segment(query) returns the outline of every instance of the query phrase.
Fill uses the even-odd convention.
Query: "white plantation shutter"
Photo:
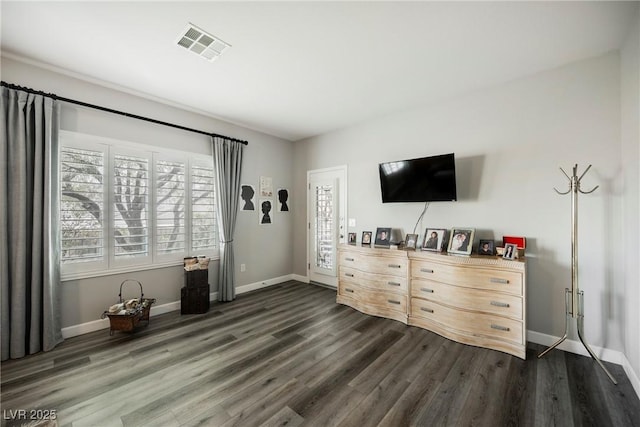
[[[155,244],[158,257],[169,255],[174,258],[179,258],[174,254],[184,254],[186,247],[185,202],[185,162],[158,160],[155,164],[156,175],[155,182],[155,199],[156,213]]]
[[[105,217],[105,151],[98,149],[94,150],[65,147],[61,147],[60,156],[60,183],[61,195],[60,218],[62,248],[61,259],[63,265],[77,263],[89,263],[98,264],[106,262]]]
[[[215,203],[215,192],[213,172],[213,164],[201,161],[193,161],[191,167],[191,223],[192,227],[191,234],[191,249],[194,255],[205,254],[209,254],[218,247],[216,214]]]
[[[137,262],[142,258],[150,256],[149,237],[149,159],[133,155],[115,154],[113,158],[113,219],[113,228],[114,258],[116,262],[123,261]]]
[[[182,152],[65,131],[60,132],[60,221],[62,248],[62,274],[64,280],[182,264],[184,256],[203,255],[214,257],[218,255],[218,237],[212,157],[206,155]]]

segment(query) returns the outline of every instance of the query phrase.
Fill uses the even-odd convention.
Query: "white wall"
[[[623,347],[622,324],[624,289],[622,282],[622,256],[618,243],[621,237],[622,166],[620,156],[620,111],[619,58],[616,52],[461,97],[432,107],[399,113],[296,143],[295,150],[295,180],[299,194],[304,194],[305,170],[347,163],[349,184],[348,217],[357,219],[357,227],[348,230],[355,233],[386,225],[410,233],[422,209],[422,204],[381,204],[377,163],[385,161],[455,152],[459,198],[457,202],[432,203],[418,229],[421,239],[426,227],[474,227],[477,231],[476,238],[501,240],[503,235],[521,235],[527,238],[528,277],[527,304],[528,329],[553,336],[562,335],[565,320],[564,289],[571,286],[570,231],[570,196],[558,196],[553,189],[567,190],[568,182],[558,168],[562,167],[569,173],[576,162],[581,173],[590,163],[592,168],[583,181],[583,190],[600,185],[595,194],[580,196],[580,287],[585,293],[587,340],[594,345],[620,351]],[[294,273],[304,274],[305,219],[296,218],[294,237]]]
[[[12,58],[2,57],[1,72],[3,81],[114,109],[249,141],[244,151],[242,182],[258,186],[259,176],[264,175],[272,178],[274,187],[291,188],[293,180],[291,168],[293,153],[292,143],[183,109],[174,107],[66,75]],[[145,296],[157,299],[157,305],[179,301],[183,275],[180,258],[177,266],[173,267],[93,278],[66,281],[62,283],[63,328],[97,320],[103,311],[117,300],[119,284],[126,278],[135,278],[143,283]],[[284,214],[274,213],[272,226],[259,226],[257,211],[253,213],[239,212],[235,240],[236,286],[250,285],[289,275],[292,270],[292,217],[295,211]],[[177,148],[200,153],[211,153],[209,137],[64,103],[61,114],[62,129],[146,144]],[[217,262],[212,262],[209,277],[213,293],[217,288]],[[240,272],[240,263],[246,264],[246,272]],[[139,290],[131,286],[131,293],[135,296]]]
[[[638,263],[638,242],[640,242],[640,10],[633,27],[621,51],[621,117],[622,163],[624,174],[624,215],[623,219],[624,241],[624,267],[625,303],[624,307],[625,321],[625,355],[633,370],[640,375],[640,310],[640,263]]]

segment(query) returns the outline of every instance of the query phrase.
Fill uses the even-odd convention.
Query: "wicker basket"
[[[108,310],[103,313],[101,317],[103,318],[108,317],[110,321],[110,335],[113,335],[114,331],[123,331],[127,332],[132,331],[136,328],[141,321],[146,321],[146,326],[149,322],[150,312],[151,305],[157,300],[150,298],[144,298],[144,295],[142,285],[139,281],[131,279],[125,279],[120,286],[120,292],[118,296],[118,303],[123,303],[122,293],[123,285],[127,282],[135,282],[139,284],[141,294],[137,308],[132,310],[128,310],[125,314],[110,313]]]

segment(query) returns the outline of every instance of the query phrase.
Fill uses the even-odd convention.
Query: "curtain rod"
[[[136,119],[166,126],[182,130],[214,137],[218,137],[248,145],[247,141],[242,140],[214,133],[204,131],[179,125],[154,119],[129,113],[105,107],[87,103],[80,101],[59,96],[51,93],[47,93],[29,88],[16,85],[1,81],[1,85],[8,88],[18,90],[51,98],[57,100],[103,111]]]

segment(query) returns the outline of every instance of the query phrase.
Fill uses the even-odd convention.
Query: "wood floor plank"
[[[506,379],[507,387],[504,396],[504,400],[503,407],[505,408],[497,419],[498,425],[509,426],[534,426],[536,417],[535,411],[536,407],[537,362],[536,361],[537,355],[545,349],[540,346],[530,344],[526,350],[526,360],[515,358],[510,359],[509,372]]]
[[[201,426],[248,427],[264,425],[360,426],[406,426],[443,425],[512,426],[585,425],[640,426],[640,400],[620,365],[606,364],[620,383],[615,387],[590,358],[554,350],[540,360],[535,356],[544,348],[529,343],[525,360],[494,351],[458,344],[428,331],[388,319],[369,316],[335,302],[335,290],[291,281],[242,295],[232,302],[213,302],[207,314],[187,315],[173,312],[151,317],[149,325],[130,333],[99,331],[68,339],[52,351],[2,363],[0,381],[2,410],[57,409],[59,427],[96,426]],[[1,426],[20,425],[15,420],[2,420]]]
[[[274,427],[283,426],[296,427],[304,423],[304,419],[292,410],[286,406],[275,414],[269,419],[265,421],[262,425],[264,427]]]
[[[460,355],[452,366],[447,376],[443,381],[436,394],[429,404],[428,408],[422,411],[416,422],[420,425],[441,425],[454,426],[459,422],[462,416],[462,411],[470,393],[473,378],[480,372],[488,353],[492,350],[482,349],[470,346],[466,346],[462,351]]]
[[[571,426],[576,425],[573,416],[572,405],[572,401],[569,389],[565,359],[565,353],[559,350],[555,350],[548,353],[542,358],[537,360],[536,396],[535,426],[546,426],[550,425],[561,426]]]
[[[510,363],[514,358],[504,353],[489,350],[486,354],[486,358],[478,370],[476,375],[471,378],[468,397],[464,405],[460,411],[460,416],[456,425],[460,426],[477,425],[489,425],[497,420],[501,418],[501,413],[505,410],[501,407],[504,403],[506,391],[509,385],[508,379]]]

